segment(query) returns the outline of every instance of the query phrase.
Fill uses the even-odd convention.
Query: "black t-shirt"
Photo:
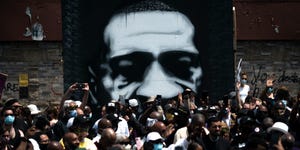
[[[206,150],[229,150],[230,148],[230,143],[226,140],[221,137],[219,137],[219,139],[215,141],[213,141],[209,138],[208,134],[207,136],[203,136],[203,147],[204,145],[203,149]]]

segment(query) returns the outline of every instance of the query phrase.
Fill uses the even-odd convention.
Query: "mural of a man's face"
[[[105,42],[109,48],[107,55],[108,62],[107,73],[102,79],[104,87],[113,99],[118,99],[120,94],[128,98],[136,95],[149,97],[161,94],[163,98],[168,98],[176,96],[180,92],[182,92],[186,87],[196,91],[200,84],[200,80],[202,73],[199,61],[199,52],[193,43],[194,27],[187,17],[180,12],[172,11],[146,11],[144,12],[135,12],[124,14],[120,14],[116,15],[111,19],[104,32],[104,36]]]

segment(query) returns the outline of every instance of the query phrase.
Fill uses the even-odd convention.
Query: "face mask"
[[[267,87],[267,93],[272,93],[273,91],[273,87]]]
[[[11,115],[8,115],[6,118],[5,116],[4,123],[8,125],[12,125],[15,119],[15,117]]]
[[[162,150],[163,148],[163,144],[161,143],[157,144],[152,145],[154,146],[154,150]]]
[[[91,112],[88,116],[89,120],[90,119],[92,118],[92,114]]]
[[[147,118],[147,127],[151,127],[153,125],[157,122],[157,119]]]
[[[77,111],[75,110],[71,110],[69,113],[70,117],[76,117],[77,115]]]
[[[282,102],[286,107],[287,105],[287,100],[282,100]]]
[[[92,113],[88,113],[90,114],[84,116],[85,119],[91,119],[92,117]]]
[[[241,81],[242,84],[246,84],[247,82],[247,80],[243,79]]]
[[[41,150],[47,150],[47,148],[48,144],[41,144],[39,145],[40,149]]]

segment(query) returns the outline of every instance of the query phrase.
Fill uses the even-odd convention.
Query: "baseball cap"
[[[157,132],[152,132],[148,133],[148,134],[146,138],[146,141],[149,142],[150,141],[163,140],[163,139],[159,133]]]
[[[129,106],[134,107],[138,106],[138,102],[137,99],[130,99],[129,102]]]
[[[10,98],[8,99],[7,99],[4,105],[5,107],[18,106],[22,106],[19,102],[19,100],[15,98]]]
[[[40,113],[41,112],[38,108],[37,105],[34,104],[30,104],[26,106],[29,108],[29,109],[31,113],[31,115],[35,115]]]
[[[269,127],[267,130],[267,132],[275,131],[279,131],[285,134],[289,133],[288,132],[289,127],[287,126],[288,125],[282,122],[276,122],[271,126],[273,127]]]

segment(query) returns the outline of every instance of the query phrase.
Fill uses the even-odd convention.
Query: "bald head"
[[[103,130],[101,137],[100,142],[106,145],[107,146],[111,146],[115,143],[116,139],[116,135],[115,131],[111,128],[107,128]]]
[[[98,126],[98,131],[101,135],[102,133],[102,131],[107,128],[112,128],[112,124],[111,121],[105,118],[103,118],[99,121]]]
[[[272,126],[274,123],[273,119],[269,117],[267,117],[263,119],[263,127],[266,129]]]
[[[158,122],[155,122],[153,126],[151,126],[150,130],[153,132],[157,132],[161,134],[162,136],[163,131],[167,130],[166,129],[166,125],[162,122],[160,121],[156,121]]]
[[[162,114],[156,111],[154,111],[150,114],[150,118],[159,120],[163,120],[163,118]]]
[[[78,147],[79,145],[79,140],[77,134],[76,134],[73,132],[69,132],[65,134],[63,138],[63,142],[66,148],[67,147],[68,147],[72,149],[74,148],[74,149]]]
[[[64,150],[63,146],[57,141],[52,141],[48,144],[47,149],[48,150]]]

